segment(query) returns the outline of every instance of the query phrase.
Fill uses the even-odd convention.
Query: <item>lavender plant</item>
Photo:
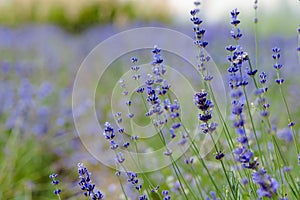
[[[104,194],[99,190],[95,188],[95,183],[94,185],[91,181],[91,173],[84,167],[82,163],[78,163],[78,172],[80,180],[78,184],[79,184],[81,190],[84,191],[83,194],[93,200],[97,200],[102,199],[104,198]]]
[[[144,115],[149,118],[158,136],[155,141],[165,148],[164,154],[165,158],[170,160],[170,167],[165,173],[159,172],[144,173],[141,169],[144,164],[134,155],[144,148],[139,145],[140,139],[137,135],[128,136],[130,131],[121,126],[116,132],[111,123],[105,121],[103,134],[115,156],[116,174],[119,180],[124,199],[136,198],[141,200],[150,199],[294,199],[300,198],[299,178],[291,174],[297,173],[299,166],[294,164],[300,162],[299,141],[290,109],[282,87],[284,80],[281,76],[280,71],[283,65],[279,63],[281,48],[274,47],[272,57],[275,63],[276,77],[275,82],[278,86],[287,115],[287,126],[283,129],[277,129],[277,124],[272,120],[271,104],[268,99],[269,89],[267,72],[259,70],[258,13],[258,1],[254,1],[255,19],[255,67],[251,62],[251,56],[242,46],[240,39],[245,35],[239,27],[240,21],[238,17],[240,13],[236,8],[230,12],[232,29],[230,34],[234,44],[227,46],[228,74],[228,85],[231,101],[230,117],[231,123],[221,112],[211,85],[214,80],[207,65],[211,59],[206,50],[209,43],[203,39],[206,31],[202,26],[203,22],[200,18],[200,2],[195,2],[196,8],[190,11],[194,34],[194,43],[197,50],[197,67],[202,77],[202,88],[198,88],[193,98],[194,104],[199,110],[199,135],[207,135],[212,142],[214,153],[206,157],[200,155],[199,139],[192,138],[181,118],[181,104],[171,92],[171,88],[176,86],[170,84],[165,76],[168,72],[164,64],[166,62],[162,56],[163,50],[155,46],[152,52],[151,70],[147,75],[141,74],[138,58],[134,57],[131,60],[132,81],[136,82],[137,88],[135,92],[140,98],[145,110]],[[90,183],[90,173],[79,164],[80,182],[81,189],[86,191],[85,195],[95,199],[105,198],[100,191],[94,192],[95,185]],[[177,141],[179,147],[188,143],[191,149],[182,152],[183,159],[174,160],[173,150],[166,144],[173,140]],[[293,141],[296,159],[288,160],[284,155],[284,145],[280,145],[284,141],[288,143]],[[129,151],[130,158],[141,172],[133,172],[125,164],[127,160],[123,153],[124,149]],[[123,96],[128,97],[129,93],[125,81],[120,81]],[[122,125],[124,113],[116,112],[115,117],[119,125]],[[167,176],[171,177],[171,183],[160,181],[156,176]],[[130,109],[134,104],[129,96],[124,104]],[[218,141],[215,134],[222,125],[221,136]],[[130,110],[126,117],[132,119],[137,118]],[[213,166],[209,166],[210,158],[217,162]],[[249,87],[254,88],[255,92],[250,92]],[[220,120],[221,124],[216,123],[215,120]],[[129,192],[128,188],[134,191],[134,193]]]
[[[62,190],[58,188],[59,182],[59,180],[57,180],[58,175],[56,174],[52,174],[48,177],[53,180],[51,182],[55,187],[54,194],[57,195],[59,200],[61,199],[60,195],[61,191]]]

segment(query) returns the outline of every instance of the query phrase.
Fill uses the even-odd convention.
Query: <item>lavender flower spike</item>
[[[78,184],[79,184],[80,188],[84,191],[84,195],[90,197],[90,199],[95,200],[99,200],[104,198],[104,194],[99,190],[96,189],[95,186],[96,185],[91,182],[91,173],[84,167],[82,163],[78,163],[78,168],[79,178],[81,179]]]

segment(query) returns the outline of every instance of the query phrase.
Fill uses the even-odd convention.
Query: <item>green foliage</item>
[[[52,7],[51,8],[46,20],[47,21],[50,23],[56,24],[60,26],[64,26],[63,27],[67,25],[68,24],[68,20],[66,16],[64,8],[60,5],[56,5]]]
[[[156,9],[151,12],[151,15],[147,14],[142,10],[137,8],[135,2],[120,2],[116,0],[111,1],[93,1],[80,5],[80,9],[74,14],[69,14],[72,9],[61,3],[49,3],[44,9],[38,1],[29,5],[29,9],[22,9],[18,6],[18,2],[12,3],[10,7],[0,7],[1,16],[0,17],[0,25],[18,26],[29,23],[49,23],[57,25],[71,32],[80,32],[94,25],[110,23],[125,23],[136,20],[143,21],[151,21],[149,20],[169,22],[170,21],[170,17],[168,13],[162,10]]]
[[[55,159],[55,155],[46,150],[48,147],[46,141],[37,141],[37,138],[33,136],[25,136],[17,130],[11,130],[1,134],[1,141],[7,141],[5,143],[1,142],[0,147],[3,152],[0,156],[0,180],[1,186],[0,199],[28,199],[32,198],[37,199],[47,199],[46,197],[53,194],[49,193],[52,189],[48,179],[51,164]]]

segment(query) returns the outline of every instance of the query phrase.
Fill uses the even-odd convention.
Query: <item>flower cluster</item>
[[[284,79],[281,77],[280,76],[279,72],[282,67],[282,64],[279,63],[280,56],[281,56],[280,52],[280,48],[276,47],[275,46],[272,50],[273,52],[272,57],[275,62],[276,63],[272,66],[276,69],[277,75],[277,80],[276,78],[275,82],[280,85],[284,82]]]
[[[259,189],[257,191],[259,197],[267,197],[271,198],[276,196],[278,187],[279,185],[277,181],[269,175],[267,174],[265,169],[262,168],[252,173],[252,176],[253,182],[259,185]]]
[[[240,23],[240,19],[239,21],[237,18],[240,13],[237,9],[235,9],[231,11],[231,20],[232,18],[231,24],[235,26],[234,27],[231,31],[231,37],[236,40],[238,41],[242,36],[241,30],[237,27]]]
[[[232,103],[231,101],[232,107],[231,112],[233,116],[233,124],[235,128],[238,135],[237,141],[240,143],[240,146],[233,151],[235,155],[237,161],[241,163],[243,167],[250,168],[255,168],[257,164],[256,161],[253,161],[253,157],[254,153],[252,151],[249,147],[248,142],[248,138],[246,134],[245,125],[245,118],[243,113],[245,101],[243,89],[248,84],[247,77],[243,76],[243,63],[248,60],[248,55],[246,52],[242,51],[240,45],[234,46],[231,45],[225,48],[231,54],[227,57],[230,64],[228,69],[229,75],[229,85],[232,90],[231,93]],[[240,22],[237,18],[240,12],[236,9],[231,11],[231,15],[232,19],[231,24],[235,27],[231,32],[233,39],[238,40],[242,35],[237,27]],[[234,34],[235,29],[237,29],[238,34]]]
[[[220,198],[218,198],[215,191],[211,191],[210,194],[210,196],[213,198],[209,198],[207,195],[206,200],[220,200]]]
[[[194,26],[194,28],[193,29],[195,34],[194,39],[195,40],[194,42],[197,47],[200,47],[205,48],[208,44],[208,42],[207,41],[203,41],[203,35],[205,34],[205,30],[203,29],[201,29],[200,25],[201,25],[203,21],[198,17],[196,16],[199,11],[198,7],[197,9],[192,10],[190,13],[192,16],[190,20],[193,22]]]
[[[168,190],[164,190],[162,191],[163,199],[164,200],[170,200],[171,198],[170,194],[169,196],[169,191]]]
[[[58,175],[53,173],[54,174],[52,174],[48,177],[53,180],[52,181],[51,183],[57,188],[54,190],[54,194],[59,196],[60,192],[61,194],[61,189],[58,189],[57,187],[59,183],[60,182],[56,179]]]
[[[197,107],[197,108],[201,110],[202,113],[199,114],[199,120],[204,123],[201,124],[201,126],[202,132],[206,134],[207,133],[213,133],[217,127],[218,124],[214,122],[208,123],[209,121],[212,117],[212,112],[213,104],[211,100],[207,99],[208,93],[203,90],[202,91],[195,94],[194,97],[194,103]]]
[[[116,150],[119,148],[119,144],[114,140],[115,135],[115,131],[114,129],[109,122],[105,122],[104,127],[105,125],[105,128],[103,134],[104,135],[106,140],[110,143],[110,149],[115,151]],[[116,152],[116,156],[115,158],[117,162],[118,163],[120,164],[124,162],[125,160],[125,159],[122,152]],[[125,141],[123,145],[124,148],[126,148],[131,144],[127,141]],[[125,130],[123,129],[119,129],[119,132],[123,132]]]
[[[146,101],[147,101],[149,106],[148,111],[146,114],[147,118],[153,115],[159,116],[163,114],[163,108],[159,96],[163,96],[167,93],[171,86],[170,85],[167,81],[167,80],[163,78],[163,76],[166,72],[165,66],[163,64],[163,59],[161,55],[161,49],[156,46],[155,46],[153,50],[152,51],[153,56],[152,67],[152,74],[148,74],[147,79],[145,82],[146,88],[146,96],[147,94]],[[165,120],[156,120],[156,125],[161,125],[165,123]],[[136,91],[142,93],[144,90],[144,88],[141,88]]]
[[[256,25],[258,22],[257,12],[258,6],[258,0],[255,0],[254,2],[254,6],[253,7],[255,11],[255,15],[254,22]]]
[[[127,181],[134,187],[137,192],[141,193],[142,188],[142,184],[141,184],[139,179],[138,178],[138,174],[131,171],[127,171],[129,172],[126,172],[128,178]],[[142,194],[140,195],[139,195],[138,199],[141,200],[148,200],[148,198],[146,194]]]
[[[206,70],[206,65],[210,60],[210,56],[206,55],[205,50],[208,44],[208,42],[204,40],[204,35],[206,31],[206,30],[201,27],[201,25],[203,21],[197,16],[200,10],[198,7],[200,4],[200,2],[196,2],[195,4],[196,8],[190,11],[191,16],[190,20],[192,21],[193,25],[194,39],[194,43],[196,46],[200,51],[198,55],[197,56],[197,65],[199,70],[202,74],[204,80],[207,81],[211,81],[213,78],[213,76],[209,75],[207,69]]]
[[[262,117],[266,117],[269,116],[269,110],[270,104],[264,96],[265,94],[268,90],[268,86],[266,84],[267,79],[267,75],[264,71],[259,74],[259,79],[261,86],[262,87],[257,89],[255,94],[259,97],[258,98],[257,104],[262,108],[261,115]]]
[[[129,171],[127,173],[128,179],[127,181],[131,183],[137,191],[140,191],[142,188],[142,184],[139,183],[139,181],[137,173],[136,173]]]
[[[148,104],[148,110],[145,115],[148,117],[154,116],[153,121],[154,126],[161,127],[167,123],[170,118],[173,122],[169,131],[172,139],[176,137],[176,131],[183,125],[179,122],[176,122],[176,119],[179,119],[180,115],[180,105],[178,100],[174,99],[173,102],[167,96],[169,90],[170,90],[171,86],[168,82],[164,77],[164,75],[166,72],[165,66],[163,64],[163,59],[161,55],[161,49],[154,45],[154,49],[152,51],[153,57],[153,61],[151,62],[152,66],[152,74],[148,74],[145,82],[146,100]],[[140,87],[137,92],[142,93],[144,92],[144,87]],[[166,156],[171,154],[171,150],[166,152]]]
[[[79,183],[78,183],[82,191],[84,191],[84,193],[83,194],[93,200],[99,200],[104,198],[104,194],[99,190],[95,188],[95,183],[94,185],[91,181],[91,173],[84,167],[82,163],[78,163],[78,172],[80,180]]]

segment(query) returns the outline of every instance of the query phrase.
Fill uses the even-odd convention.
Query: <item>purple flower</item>
[[[217,160],[220,160],[226,155],[222,152],[218,152],[215,157]]]
[[[277,135],[279,139],[285,140],[285,141],[290,143],[291,142],[293,141],[293,137],[292,130],[289,128],[283,128],[285,129],[281,129],[277,131]]]
[[[266,82],[267,75],[264,71],[259,74],[260,82],[261,84],[265,84]]]
[[[209,100],[207,99],[208,93],[204,91],[203,91],[196,93],[194,96],[194,104],[202,111],[206,111],[210,108],[213,107],[213,103]]]
[[[253,182],[259,185],[259,187],[257,191],[257,193],[259,196],[260,197],[267,197],[271,198],[275,196],[277,194],[277,190],[279,186],[278,182],[276,180],[266,173],[266,170],[265,170],[262,168],[252,173],[252,178]]]
[[[103,134],[104,135],[106,140],[111,140],[115,137],[115,133],[114,128],[109,124],[111,123],[105,122],[105,128]]]
[[[244,168],[251,169],[255,169],[259,164],[256,159],[255,157],[254,159],[254,154],[251,150],[244,146],[237,148],[233,150],[234,155],[235,153],[235,158],[237,162],[241,163],[242,167]]]
[[[248,178],[245,178],[241,180],[241,183],[244,185],[248,184],[249,181]]]
[[[132,63],[136,63],[138,60],[138,58],[132,57],[131,60]]]
[[[170,200],[171,198],[170,194],[169,196],[169,191],[168,190],[164,190],[162,191],[163,199],[164,200]]]
[[[212,198],[212,200],[220,200],[220,198],[217,198],[216,193],[215,191],[211,191],[210,194]]]
[[[37,94],[40,99],[44,99],[45,98],[51,94],[53,90],[53,85],[51,83],[47,82],[43,82],[40,86],[38,92],[38,94]]]
[[[99,200],[104,198],[104,194],[100,191],[95,188],[95,183],[94,185],[91,181],[91,173],[84,167],[82,163],[78,163],[78,172],[80,180],[78,184],[79,184],[81,190],[85,191],[84,192],[83,194],[86,196],[90,197],[90,199],[95,200]]]
[[[52,186],[53,184],[56,188],[53,193],[56,195],[59,195],[60,194],[62,190],[57,187],[57,186],[59,183],[60,182],[56,179],[58,176],[59,175],[52,173],[54,174],[52,174],[48,177],[53,180],[51,182],[52,184]]]
[[[193,17],[195,15],[201,10],[197,9],[193,9],[195,10],[191,10],[190,13]]]
[[[139,183],[139,181],[137,173],[131,172],[133,171],[128,171],[127,174],[128,178],[127,181],[132,184],[132,185],[137,191],[141,191],[142,187],[142,184]],[[147,196],[145,195],[142,196],[145,197],[147,200]]]
[[[146,194],[144,194],[138,197],[139,199],[140,200],[148,200],[148,198]]]
[[[119,146],[117,143],[116,144],[114,140],[111,140],[110,143],[110,147],[112,150],[116,150]]]
[[[125,160],[124,156],[122,152],[120,152],[116,154],[116,161],[121,164],[121,162],[122,164]]]

